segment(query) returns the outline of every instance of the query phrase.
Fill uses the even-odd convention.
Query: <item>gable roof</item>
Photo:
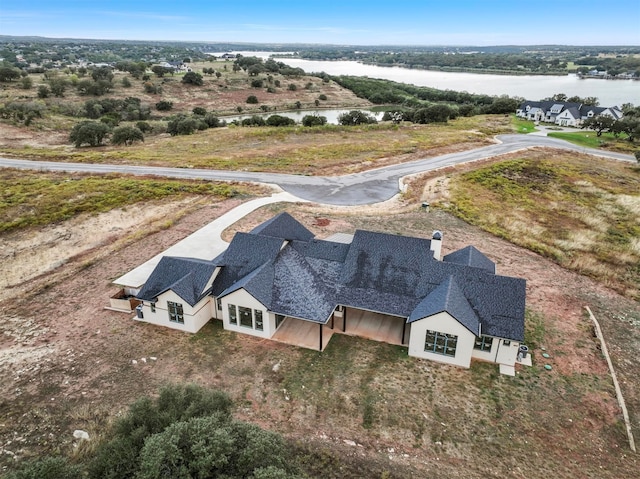
[[[492,273],[496,273],[496,264],[476,248],[470,245],[461,249],[444,256],[442,261],[453,263],[484,269]]]
[[[169,290],[173,291],[192,307],[207,295],[210,289],[206,287],[214,273],[216,266],[213,262],[199,259],[172,257],[163,257],[158,264],[138,294],[138,298],[155,303],[158,296]]]
[[[236,282],[270,260],[275,258],[283,244],[284,239],[273,237],[239,232],[235,234],[226,251],[212,261],[222,268],[213,283],[212,293],[217,296]]]
[[[435,261],[431,248],[431,240],[426,239],[357,230],[350,246],[344,262],[343,275],[343,284],[350,288],[371,289],[401,295],[413,294],[419,282],[423,270]]]
[[[253,229],[250,233],[280,238],[287,240],[296,240],[307,241],[311,240],[314,236],[309,230],[287,213],[283,212],[266,221]]]
[[[421,301],[410,315],[407,321],[409,323],[443,312],[447,312],[476,336],[480,336],[480,322],[478,317],[454,279],[453,276],[450,276]]]

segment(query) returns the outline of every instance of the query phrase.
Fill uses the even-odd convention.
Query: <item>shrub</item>
[[[279,115],[270,115],[266,121],[266,125],[278,127],[283,126],[290,126],[295,125],[295,120],[291,118],[285,116]]]
[[[144,83],[144,91],[149,94],[160,94],[162,91],[161,85],[160,87],[152,82],[148,81]]]
[[[123,87],[127,88],[131,87],[131,83],[128,77],[124,77],[123,79],[122,77],[121,83]]]
[[[184,75],[182,79],[182,83],[186,84],[190,84],[198,86],[202,86],[203,84],[203,78],[201,74],[193,72],[189,72]]]
[[[324,94],[320,94],[322,95],[319,95],[318,99],[324,101],[328,100],[327,99],[327,96]]]
[[[319,126],[325,125],[327,123],[327,119],[325,116],[313,115],[305,115],[302,120],[302,125],[306,127]]]
[[[44,85],[40,85],[37,92],[38,98],[44,99],[49,97],[51,92],[48,86]]]
[[[126,146],[130,145],[137,141],[144,141],[144,136],[142,131],[136,127],[130,126],[121,126],[114,129],[112,134],[111,143],[118,145],[124,144]]]
[[[252,117],[243,119],[241,122],[242,127],[243,126],[265,126],[266,122],[265,122],[264,118],[258,115],[253,115]]]
[[[251,82],[251,87],[256,88],[262,88],[263,86],[263,80],[261,79],[253,79]]]
[[[246,103],[251,104],[255,104],[260,103],[255,95],[251,95],[246,99]]]
[[[48,457],[29,461],[24,463],[15,471],[5,476],[5,479],[82,479],[84,476],[79,466],[69,464],[66,459],[59,457]]]
[[[21,79],[21,88],[27,90],[32,88],[33,84],[33,82],[31,78],[27,76]]]
[[[86,143],[93,147],[101,145],[104,138],[110,131],[109,127],[105,123],[90,121],[83,121],[83,122],[76,124],[71,131],[69,139],[76,147],[80,147],[82,144]]]
[[[165,100],[156,103],[155,106],[158,111],[168,111],[172,109],[173,107],[173,103]]]
[[[291,83],[289,84],[288,85],[288,90],[292,91],[296,91],[297,90],[297,86],[295,84]]]
[[[135,126],[143,133],[146,133],[152,130],[152,128],[150,124],[148,122],[144,121],[138,121]]]
[[[226,122],[221,120],[216,116],[212,113],[207,113],[204,117],[204,121],[209,127],[210,128],[214,128],[221,127],[226,125]]]
[[[193,114],[196,115],[205,116],[207,113],[206,109],[202,107],[194,107],[192,111]]]
[[[338,122],[340,125],[351,126],[365,124],[374,124],[378,122],[375,117],[362,111],[358,110],[353,110],[349,112],[341,114],[338,118]]]

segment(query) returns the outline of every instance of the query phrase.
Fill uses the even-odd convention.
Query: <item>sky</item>
[[[640,0],[507,0],[324,0],[320,1],[284,0],[203,0],[79,0],[0,0],[0,35],[37,36],[65,38],[267,43],[315,43],[341,45],[516,45],[547,44],[588,45],[640,45]]]

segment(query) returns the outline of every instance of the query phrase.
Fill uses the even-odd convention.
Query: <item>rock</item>
[[[141,358],[141,360],[144,364],[145,363],[147,362],[146,358]]]
[[[155,361],[158,359],[155,357],[151,356],[149,359],[153,361]]]
[[[73,435],[73,437],[82,441],[82,440],[86,440],[88,441],[90,439],[89,436],[88,432],[87,432],[83,430],[74,430]]]
[[[137,360],[133,359],[135,360],[132,360],[132,364],[135,365],[138,363]]]
[[[343,440],[344,443],[350,446],[356,446],[356,442],[351,440],[345,440],[347,439]]]
[[[281,361],[278,361],[277,363],[273,365],[272,370],[273,372],[277,372],[281,369],[280,368]]]

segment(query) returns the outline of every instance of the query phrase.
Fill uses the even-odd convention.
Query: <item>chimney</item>
[[[441,260],[441,255],[442,239],[443,235],[441,231],[435,230],[432,235],[431,244],[430,248],[433,252],[434,258],[437,260]]]

